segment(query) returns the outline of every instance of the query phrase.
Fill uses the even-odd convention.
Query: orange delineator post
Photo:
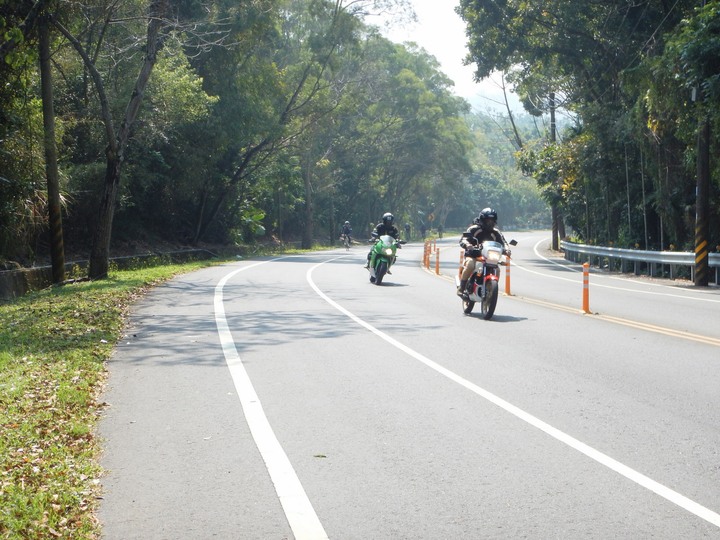
[[[440,273],[439,250],[436,249],[435,252],[435,272],[438,276]]]
[[[505,265],[506,267],[505,290],[506,295],[510,296],[511,294],[510,279],[510,275],[511,261],[509,256],[506,256],[506,261]]]
[[[584,313],[590,313],[589,304],[589,263],[583,263],[583,306],[582,308]]]

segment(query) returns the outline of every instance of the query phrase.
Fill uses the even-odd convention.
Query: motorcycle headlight
[[[389,256],[393,254],[392,249],[386,249],[385,252],[385,254]]]
[[[501,252],[493,250],[489,250],[487,254],[486,253],[486,258],[488,262],[497,264],[500,261],[501,257]]]

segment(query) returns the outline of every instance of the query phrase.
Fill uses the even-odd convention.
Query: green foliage
[[[717,110],[717,105],[720,101],[720,4],[716,1],[710,1],[695,13],[693,17],[683,20],[670,38],[664,55],[671,65],[675,67],[684,87],[688,89],[697,88],[698,92],[697,98],[707,102],[709,110]]]
[[[524,210],[540,201],[536,191],[515,173],[511,147],[495,127],[496,139],[486,146],[486,126],[477,127],[478,118],[468,116],[468,104],[452,94],[452,82],[440,72],[437,60],[413,45],[401,46],[389,42],[362,21],[362,14],[380,6],[376,1],[346,2],[264,0],[252,3],[212,2],[205,13],[193,2],[178,4],[179,14],[200,17],[193,25],[169,30],[144,95],[141,112],[126,149],[113,226],[115,241],[152,241],[153,237],[177,243],[251,241],[260,232],[280,238],[305,234],[332,239],[338,222],[374,223],[386,209],[417,226],[417,216],[433,212],[438,221],[451,220],[463,225],[489,195],[521,223]],[[68,202],[64,223],[66,247],[76,252],[88,249],[87,231],[93,229],[106,172],[107,132],[98,118],[99,98],[86,66],[64,39],[53,43],[53,60],[56,71],[56,113],[59,130],[60,165]],[[103,82],[113,122],[122,119],[137,75],[137,44],[143,40],[144,20],[126,16],[146,9],[144,0],[108,6],[116,11],[106,13],[102,5],[65,6],[59,17],[72,34],[81,35]],[[25,109],[20,125],[34,127],[34,155],[19,162],[34,169],[23,177],[41,179],[43,162],[38,101],[19,101]],[[22,71],[22,97],[37,95],[35,66],[27,64]],[[42,183],[23,182],[22,199],[42,204]],[[22,238],[17,223],[8,224],[8,238]],[[17,258],[5,244],[1,251],[7,258]],[[13,145],[22,142],[9,131]],[[124,21],[104,27],[106,20]],[[0,127],[10,130],[12,124],[5,121]],[[26,103],[34,103],[31,116]],[[35,245],[25,239],[17,244]],[[0,181],[0,190],[10,186]]]
[[[30,262],[34,261],[34,249],[38,236],[46,226],[44,184],[43,180],[44,168],[42,129],[42,114],[40,101],[26,94],[9,95],[2,108],[7,121],[0,126],[0,225],[0,261],[5,258]],[[24,92],[28,90],[17,87]]]
[[[578,129],[562,136],[558,145],[547,145],[542,139],[524,149],[520,157],[522,168],[536,179],[547,201],[560,205],[564,219],[587,241],[637,243],[658,249],[671,243],[682,245],[692,244],[695,171],[695,143],[698,119],[706,115],[712,124],[711,132],[717,135],[720,124],[718,101],[720,85],[718,1],[710,1],[701,9],[696,1],[680,0],[671,6],[647,0],[633,4],[603,1],[590,4],[568,0],[548,2],[461,0],[459,11],[468,25],[470,55],[481,77],[497,70],[512,70],[510,77],[529,112],[539,116],[548,113],[550,97],[554,94],[557,106],[576,115]],[[720,234],[718,196],[718,167],[714,164],[711,217],[713,235]],[[691,102],[691,89],[696,88],[701,101]],[[718,137],[714,134],[713,149],[718,149]]]

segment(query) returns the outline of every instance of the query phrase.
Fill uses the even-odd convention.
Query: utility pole
[[[696,109],[699,113],[699,120],[697,140],[697,173],[696,196],[695,243],[695,261],[694,282],[695,286],[708,286],[709,280],[709,252],[708,243],[710,210],[709,205],[710,169],[710,123],[706,112],[702,110],[702,99],[700,87],[694,87],[693,92],[693,99],[696,103]],[[702,0],[701,5],[705,7],[705,0]]]
[[[553,201],[551,205],[552,233],[552,241],[551,243],[553,251],[559,251],[559,222],[561,218],[559,210],[559,204],[557,201]],[[553,146],[556,142],[555,100],[555,94],[552,90],[549,95],[550,123],[550,141]],[[559,189],[559,186],[554,186],[558,189]]]
[[[697,174],[696,197],[695,242],[695,260],[694,285],[699,286],[708,286],[709,280],[709,249],[708,245],[709,225],[709,196],[710,174],[710,124],[704,113],[698,125],[697,150]]]

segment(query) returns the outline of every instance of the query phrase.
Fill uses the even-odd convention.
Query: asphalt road
[[[406,244],[384,286],[371,285],[363,267],[366,247],[227,264],[182,276],[151,291],[134,309],[127,334],[109,364],[108,408],[100,430],[106,441],[102,465],[108,469],[99,516],[107,539],[235,539],[720,538],[720,291],[591,273],[589,315],[582,312],[582,272],[548,253],[548,234],[505,234],[521,242],[513,250],[510,297],[501,294],[494,319],[485,322],[478,314],[464,315],[453,282],[460,256],[455,237],[438,242],[441,275],[421,268],[422,244]]]

